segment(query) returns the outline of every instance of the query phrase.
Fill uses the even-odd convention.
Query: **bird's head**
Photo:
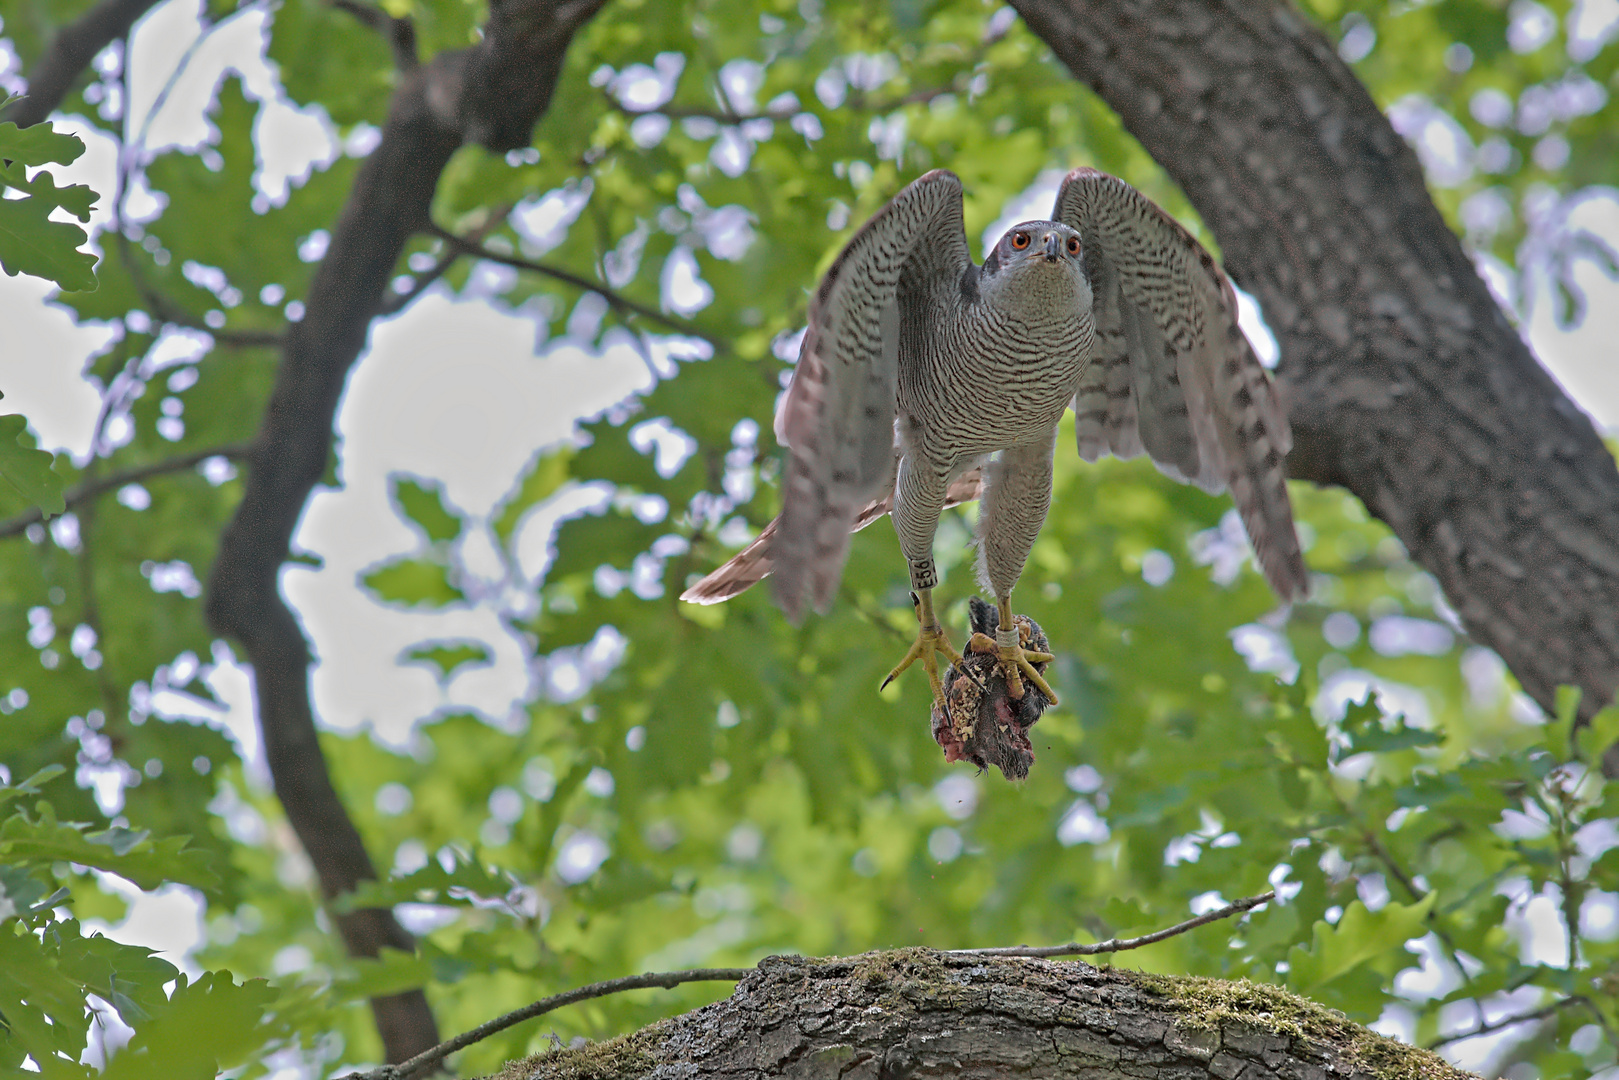
[[[1089,289],[1083,266],[1083,243],[1078,231],[1062,223],[1051,221],[1027,221],[1015,225],[1004,234],[984,262],[981,283],[984,288],[997,291],[1016,282],[1019,294],[1067,292],[1073,290],[1078,293],[1082,304],[1088,307]]]

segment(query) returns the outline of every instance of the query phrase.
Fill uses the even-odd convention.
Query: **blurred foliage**
[[[386,44],[330,3],[283,0],[267,43],[290,101],[323,111],[345,151],[279,199],[256,188],[255,125],[268,108],[232,73],[219,86],[205,144],[153,151],[123,120],[127,73],[115,48],[64,107],[118,138],[161,208],[101,233],[100,289],[59,301],[116,332],[88,369],[105,399],[93,457],[53,466],[69,482],[186,459],[0,545],[0,747],[7,817],[0,826],[0,1054],[67,1076],[110,1007],[137,1032],[112,1071],[193,1075],[247,1061],[246,1076],[299,1065],[320,1073],[378,1056],[365,997],[424,985],[447,1034],[559,989],[644,970],[913,944],[947,947],[1099,939],[1157,929],[1209,904],[1278,887],[1277,904],[1120,958],[1148,970],[1272,980],[1423,1043],[1545,1008],[1495,1060],[1550,1078],[1613,1067],[1619,1030],[1619,790],[1583,765],[1619,733],[1613,710],[1580,737],[1515,694],[1493,654],[1468,644],[1430,577],[1344,492],[1294,488],[1316,596],[1279,624],[1226,501],[1169,482],[1139,462],[1085,467],[1059,453],[1056,501],[1018,600],[1056,642],[1063,705],[1034,730],[1038,763],[1019,787],[945,763],[929,734],[924,680],[874,688],[905,646],[911,618],[895,536],[881,523],[857,538],[835,611],[792,628],[758,590],[719,608],[692,608],[672,598],[773,516],[779,460],[766,432],[811,285],[851,230],[907,180],[936,165],[962,174],[973,241],[1040,175],[1085,162],[1121,174],[1198,229],[1185,201],[1101,103],[1071,80],[1009,12],[971,0],[905,0],[885,9],[846,0],[618,0],[580,34],[532,149],[503,156],[462,149],[441,182],[434,213],[445,229],[488,229],[486,246],[603,282],[623,299],[685,319],[683,336],[545,274],[500,275],[463,260],[445,281],[536,319],[553,344],[644,349],[656,387],[537,455],[490,514],[467,515],[430,478],[394,477],[394,505],[418,546],[364,572],[358,587],[413,612],[491,610],[507,640],[426,639],[398,661],[429,666],[446,689],[518,640],[538,677],[519,716],[483,717],[431,704],[405,747],[360,734],[323,737],[336,784],[388,879],[338,904],[391,902],[421,935],[418,953],[347,959],[272,794],[221,727],[210,674],[229,654],[205,629],[199,585],[241,492],[234,466],[208,452],[249,436],[269,394],[277,355],[255,337],[298,317],[312,268],[397,81]],[[1583,30],[1602,4],[1306,2],[1405,131],[1460,130],[1455,169],[1425,150],[1437,201],[1484,257],[1523,274],[1592,254],[1570,208],[1615,178],[1615,55]],[[691,986],[598,1000],[513,1029],[460,1055],[467,1076],[564,1038],[615,1034],[726,992]],[[131,892],[184,882],[206,902],[195,977],[80,927],[117,925]],[[3,32],[26,65],[83,5],[0,1]],[[427,53],[471,41],[481,8],[456,0],[404,0]],[[947,514],[938,547],[950,624],[964,627],[971,510]],[[559,528],[542,575],[519,555],[583,484],[603,499]],[[415,240],[399,285],[435,265],[439,241]],[[214,28],[264,9],[202,8]],[[0,487],[0,518],[25,513],[26,500]]]

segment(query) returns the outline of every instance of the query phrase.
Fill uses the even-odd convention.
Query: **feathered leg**
[[[960,663],[961,657],[950,642],[933,610],[932,591],[939,581],[931,549],[946,497],[949,469],[939,467],[911,453],[901,460],[897,477],[892,515],[908,565],[919,627],[917,639],[905,656],[883,681],[881,689],[919,659],[928,674],[936,704],[944,708],[945,697],[936,654],[942,653],[954,663]]]
[[[1024,651],[1009,600],[1049,509],[1052,485],[1055,434],[1041,442],[1008,448],[986,468],[978,528],[979,540],[978,575],[981,583],[995,594],[999,611],[999,626],[993,644],[1006,674],[1009,697],[1022,699],[1024,677],[1034,684],[1056,705],[1057,697],[1032,664],[1052,660],[1052,655]],[[968,646],[982,652],[991,641],[984,635],[975,635]]]

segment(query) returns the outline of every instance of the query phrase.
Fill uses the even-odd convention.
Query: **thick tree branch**
[[[246,459],[252,450],[252,444],[243,442],[192,451],[145,465],[133,467],[86,480],[63,494],[67,508],[72,509],[105,492],[156,476],[189,470],[209,458],[220,457],[238,461]],[[32,525],[44,521],[44,515],[37,507],[0,522],[0,539],[22,534]]]
[[[252,666],[266,757],[278,796],[319,877],[323,895],[330,899],[377,875],[375,867],[332,782],[318,739],[309,693],[310,650],[296,618],[278,593],[278,573],[306,499],[326,469],[338,399],[409,237],[430,225],[429,209],[438,178],[457,147],[473,140],[499,152],[526,144],[551,98],[571,36],[606,0],[509,0],[494,4],[478,45],[446,53],[403,74],[377,148],[362,165],[305,300],[305,317],[288,328],[278,377],[263,419],[238,514],[224,533],[208,586],[207,613],[215,629],[240,641]],[[421,990],[372,1001],[388,1061],[403,1061],[438,1043],[435,1023]],[[374,957],[384,945],[409,951],[414,943],[388,910],[364,909],[332,916],[351,954]]]
[[[728,968],[720,969],[700,969],[629,976],[592,984],[551,996],[487,1022],[405,1062],[362,1073],[349,1074],[344,1080],[410,1080],[454,1053],[517,1024],[574,1003],[641,988],[667,988],[695,981],[737,981],[755,972],[755,968]],[[942,955],[951,956],[1053,957],[1065,955],[1107,953],[1137,949],[1179,935],[1196,928],[1247,911],[1274,898],[1274,891],[1241,900],[1166,929],[1131,939],[1116,939],[1088,945],[1072,944],[1038,948],[1025,946],[953,950]]]
[[[1164,977],[1069,962],[908,949],[826,961],[772,956],[740,982],[733,997],[613,1041],[547,1053],[508,1064],[499,1080],[603,1076],[868,1078],[878,1080],[931,1076],[970,1078],[1155,1076],[1184,1080],[1281,1077],[1404,1078],[1459,1080],[1467,1076],[1428,1051],[1399,1044],[1275,987],[1244,982]]]
[[[1395,531],[1414,560],[1435,575],[1473,639],[1496,650],[1529,694],[1550,712],[1559,684],[1582,687],[1581,716],[1594,716],[1619,690],[1619,470],[1591,424],[1535,360],[1490,294],[1429,197],[1417,159],[1327,41],[1283,0],[1011,0],[1028,24],[1075,74],[1101,96],[1180,186],[1216,235],[1231,277],[1258,297],[1281,346],[1280,379],[1296,438],[1289,466],[1296,477],[1346,486]]]
[[[27,74],[27,95],[15,102],[0,118],[27,127],[45,120],[61,103],[84,70],[99,52],[112,42],[127,36],[134,22],[155,4],[156,0],[103,0],[77,20],[59,31],[51,45]]]

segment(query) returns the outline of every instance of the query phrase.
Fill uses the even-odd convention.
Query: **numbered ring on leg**
[[[910,560],[909,565],[911,584],[913,589],[920,591],[934,588],[938,585],[939,581],[934,561],[930,558],[922,560]]]

